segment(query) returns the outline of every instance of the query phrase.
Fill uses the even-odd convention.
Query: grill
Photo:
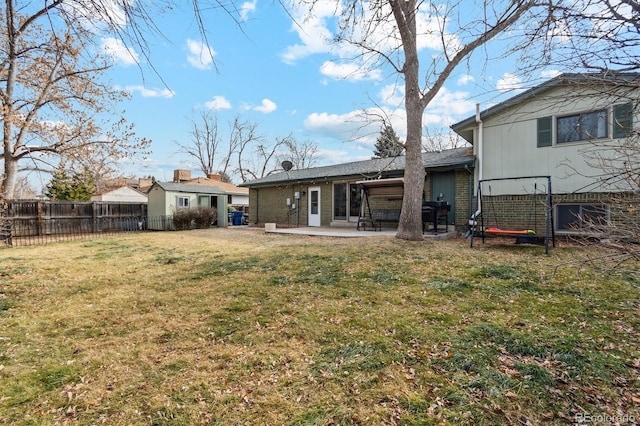
[[[451,208],[450,204],[445,201],[423,201],[422,206],[422,215],[423,233],[427,230],[428,224],[432,223],[434,233],[438,234],[438,224],[441,218],[445,218],[446,231],[448,231],[448,222],[446,219]]]

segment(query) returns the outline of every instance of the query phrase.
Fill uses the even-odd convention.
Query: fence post
[[[45,222],[43,210],[44,211],[43,205],[44,201],[37,201],[36,204],[36,212],[37,216],[36,220],[37,224],[36,226],[37,232],[37,236],[39,236],[43,235],[44,231],[44,220]]]
[[[98,229],[97,218],[97,214],[96,209],[97,201],[96,203],[95,201],[91,203],[92,223],[92,232],[95,233],[96,233]]]

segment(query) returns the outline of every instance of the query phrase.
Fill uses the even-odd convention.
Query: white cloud
[[[371,108],[365,111],[359,110],[349,112],[344,114],[314,113],[308,115],[304,122],[305,129],[316,134],[327,136],[344,142],[349,141],[356,141],[368,145],[373,145],[380,131],[382,118],[390,122],[401,138],[405,133],[405,127],[406,117],[403,110],[398,110],[394,111],[386,108]]]
[[[215,52],[208,46],[204,42],[187,39],[187,47],[188,51],[187,60],[192,66],[198,69],[205,70],[211,69],[213,63],[213,59]]]
[[[60,6],[85,28],[92,30],[107,30],[114,25],[120,28],[124,28],[127,23],[127,16],[123,7],[117,0],[104,0],[100,2],[82,2],[78,1],[68,2],[63,2]],[[122,3],[129,3],[136,0],[126,0]]]
[[[248,18],[250,14],[256,11],[257,0],[251,0],[253,1],[248,1],[243,3],[240,7],[240,16],[242,20],[243,21],[247,21]]]
[[[560,43],[568,43],[571,39],[572,33],[572,29],[568,21],[561,19],[555,19],[552,23],[546,35],[548,40],[554,39]]]
[[[520,91],[524,90],[522,81],[517,75],[510,73],[504,73],[502,77],[496,82],[496,87],[499,91],[504,92],[516,91]]]
[[[403,98],[404,88],[399,85],[387,85],[378,94],[389,107],[371,108],[365,111],[359,110],[343,114],[315,113],[308,115],[304,122],[305,129],[315,134],[333,138],[343,142],[355,141],[364,146],[373,147],[380,131],[382,118],[391,124],[400,139],[406,139],[406,112],[404,108]],[[425,111],[423,118],[423,126],[429,129],[431,136],[439,134],[448,134],[450,125],[473,113],[475,105],[470,99],[469,92],[459,91],[452,91],[442,88]]]
[[[139,85],[131,85],[125,87],[124,90],[131,93],[140,93],[143,97],[154,98],[173,98],[176,93],[168,89],[148,89],[143,86]]]
[[[263,99],[261,105],[256,107],[251,108],[255,111],[262,112],[266,114],[268,114],[276,110],[277,109],[277,105],[272,101],[268,99]]]
[[[400,107],[404,105],[404,96],[405,90],[404,85],[399,84],[390,84],[383,87],[379,92],[379,97],[384,104],[397,107]]]
[[[445,87],[443,87],[434,98],[426,110],[429,113],[433,113],[444,117],[458,117],[472,113],[475,109],[475,103],[470,100],[471,96],[468,92],[460,91],[451,91]],[[443,120],[444,124],[447,125],[452,124],[444,122],[447,120]]]
[[[339,63],[332,61],[325,61],[321,66],[320,71],[322,74],[335,80],[342,79],[357,81],[369,80],[378,81],[382,79],[382,71],[379,69],[367,69],[352,62],[350,63],[345,62]]]
[[[561,71],[557,70],[545,70],[547,71],[542,71],[540,74],[541,77],[545,79],[550,79],[556,77],[561,74]]]
[[[370,160],[373,154],[371,147],[364,147],[360,145],[356,145],[354,146],[349,146],[350,150],[337,150],[319,149],[313,157],[318,159],[318,165],[323,165],[342,164],[357,161]],[[354,156],[354,151],[359,153]]]
[[[124,45],[124,44],[121,40],[111,37],[106,37],[101,39],[101,49],[111,58],[118,63],[125,66],[134,65],[139,63],[139,55],[132,49]]]
[[[328,27],[329,22],[336,19],[339,10],[336,2],[329,0],[320,0],[315,3],[312,14],[306,13],[304,6],[298,7],[294,4],[290,5],[290,11],[293,17],[291,31],[296,32],[301,42],[287,47],[281,56],[282,60],[288,64],[292,64],[298,60],[313,54],[322,53],[327,53],[331,51],[330,43],[333,37],[332,31]]]
[[[460,77],[459,77],[457,81],[457,83],[459,86],[463,86],[473,82],[475,81],[474,77],[470,75],[464,75]]]
[[[359,112],[351,112],[344,114],[332,114],[324,112],[322,113],[311,113],[304,121],[304,126],[306,130],[319,134],[332,137],[342,141],[353,140],[358,130],[362,125],[364,121]]]
[[[293,17],[292,31],[298,34],[300,43],[289,46],[281,56],[285,63],[291,64],[302,58],[315,54],[326,53],[342,59],[356,57],[364,52],[361,48],[349,42],[332,43],[338,30],[339,17],[342,11],[342,3],[331,0],[321,0],[315,2],[311,11],[303,6],[290,5],[290,10]],[[377,51],[391,56],[401,45],[396,25],[389,5],[384,5],[384,10],[374,17],[372,14],[380,11],[376,8],[364,8],[364,16],[358,20],[359,24],[354,29],[350,37],[354,40],[362,40],[365,34],[367,38],[367,45],[374,46]],[[430,49],[441,51],[444,46],[452,54],[459,50],[461,44],[456,35],[448,33],[445,28],[443,35],[441,30],[446,26],[443,22],[443,18],[425,7],[417,14],[417,42],[419,50]],[[371,22],[375,22],[375,28],[371,28]],[[380,16],[387,16],[383,20]]]
[[[423,119],[423,124],[427,126],[431,125],[448,126],[456,121],[461,117],[474,111],[475,105],[470,99],[470,94],[465,91],[458,91],[452,92],[444,86],[437,94],[427,107]],[[383,87],[380,91],[379,95],[381,102],[393,108],[404,108],[404,85],[392,84]],[[402,116],[406,116],[403,111]],[[403,128],[406,123],[402,123]],[[396,115],[400,114],[396,111]]]
[[[205,106],[209,109],[218,110],[226,109],[230,109],[232,107],[230,102],[223,96],[217,95],[219,96],[214,96],[212,100],[210,101],[205,102]]]

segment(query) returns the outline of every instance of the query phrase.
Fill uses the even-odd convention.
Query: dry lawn
[[[389,237],[350,239],[265,234],[259,229],[213,229],[181,232],[148,233],[0,250],[0,424],[35,425],[191,425],[195,424],[248,425],[498,425],[570,424],[579,421],[630,424],[640,421],[640,301],[640,280],[627,270],[599,272],[580,260],[592,251],[574,247],[558,247],[545,257],[544,248],[490,244],[469,248],[467,239],[438,242],[408,242]]]

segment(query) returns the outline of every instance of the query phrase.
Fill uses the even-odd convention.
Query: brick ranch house
[[[607,175],[597,160],[610,164],[619,152],[619,147],[635,133],[633,125],[638,121],[638,101],[640,94],[640,73],[609,73],[605,74],[562,74],[474,115],[451,126],[452,130],[473,146],[423,154],[427,175],[424,187],[424,200],[431,201],[442,199],[450,203],[451,209],[446,221],[460,231],[468,230],[471,217],[481,217],[487,225],[514,229],[531,228],[542,234],[547,234],[547,218],[551,218],[554,233],[571,235],[580,231],[587,219],[610,220],[610,196],[638,189],[602,178]],[[356,226],[361,212],[361,191],[357,181],[400,178],[404,175],[404,157],[400,156],[298,170],[285,171],[239,185],[249,188],[250,223],[258,225],[271,222],[281,226]],[[370,200],[374,208],[400,208],[402,196],[397,193],[379,195]],[[485,202],[478,205],[477,195],[479,187]],[[536,179],[518,179],[531,176]]]
[[[249,188],[249,224],[261,225],[275,222],[279,227],[328,226],[356,227],[361,213],[362,192],[359,181],[401,178],[404,174],[404,156],[383,158],[305,169],[284,171],[239,185]],[[475,159],[471,149],[467,147],[422,154],[427,174],[424,187],[424,200],[434,201],[439,198],[450,203],[451,209],[446,219],[448,223],[457,227],[466,226],[471,210],[471,192]],[[372,209],[401,209],[402,193],[380,191],[368,198]],[[391,222],[391,226],[398,225]]]

